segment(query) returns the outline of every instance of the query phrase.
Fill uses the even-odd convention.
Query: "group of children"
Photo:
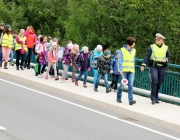
[[[59,80],[58,73],[60,62],[63,67],[61,82],[64,83],[67,79],[67,75],[68,69],[71,65],[72,69],[72,77],[71,75],[72,83],[73,81],[77,87],[78,85],[78,79],[79,81],[84,74],[83,84],[83,88],[87,88],[87,83],[86,85],[88,73],[91,69],[92,68],[94,72],[94,79],[97,79],[94,83],[94,91],[98,93],[98,86],[101,78],[103,78],[105,83],[106,91],[106,93],[110,92],[113,88],[116,93],[117,89],[117,86],[120,74],[120,64],[119,60],[120,54],[120,50],[116,51],[115,56],[111,57],[111,51],[109,50],[105,50],[103,54],[102,50],[102,46],[98,44],[94,51],[89,51],[89,47],[85,46],[80,50],[79,45],[75,44],[72,44],[72,41],[68,41],[66,46],[61,48],[60,43],[60,39],[56,38],[55,37],[52,41],[51,37],[49,42],[47,42],[47,36],[43,36],[39,35],[35,46],[36,62],[36,69],[35,67],[36,74],[39,78],[43,78],[48,79],[49,75],[56,80]],[[111,73],[112,75],[112,82],[109,86],[108,81],[108,74]],[[79,75],[76,77],[75,75],[78,69]],[[45,69],[47,65],[49,67],[48,68],[45,74]],[[100,55],[96,55],[100,49]],[[96,66],[92,66],[96,64],[97,62]]]
[[[122,83],[118,90],[118,87],[117,87],[120,77],[124,77],[128,79],[128,83],[129,91],[128,90],[129,104],[131,105],[136,103],[133,99],[133,91],[134,71],[134,64],[135,52],[136,52],[134,48],[136,40],[132,37],[127,38],[127,45],[123,46],[121,49],[116,51],[113,57],[110,50],[105,50],[103,53],[103,49],[102,45],[98,45],[93,51],[89,51],[89,47],[85,46],[80,50],[79,45],[71,43],[73,42],[69,40],[64,48],[60,46],[60,39],[58,38],[53,39],[50,37],[39,35],[37,38],[34,30],[32,26],[27,27],[26,31],[23,29],[20,30],[19,34],[16,33],[12,34],[10,25],[6,25],[0,24],[0,39],[2,50],[2,52],[0,48],[0,58],[3,57],[0,60],[0,66],[2,66],[2,60],[4,60],[4,69],[7,69],[7,63],[9,58],[9,54],[11,54],[10,65],[14,66],[13,65],[13,56],[14,50],[16,53],[16,69],[19,70],[19,64],[21,70],[24,70],[24,68],[30,69],[30,63],[33,53],[35,56],[36,63],[35,70],[35,75],[39,78],[43,78],[48,79],[49,75],[56,80],[59,80],[59,73],[58,75],[59,66],[62,65],[63,67],[61,82],[64,83],[68,78],[67,73],[70,66],[72,67],[72,82],[78,87],[78,82],[84,74],[83,84],[83,88],[87,88],[87,81],[88,71],[92,70],[94,74],[94,78],[93,83],[95,92],[98,92],[98,86],[101,79],[103,79],[106,90],[106,94],[112,91],[117,92],[117,102],[122,103],[121,99],[123,86]],[[108,79],[109,72],[112,76],[112,82],[109,86]],[[75,75],[78,70],[80,74],[76,77]],[[21,57],[21,64],[18,63]],[[44,72],[47,65],[48,69]]]

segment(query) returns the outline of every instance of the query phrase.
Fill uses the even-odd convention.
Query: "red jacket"
[[[36,34],[34,32],[30,32],[27,28],[25,34],[25,35],[27,38],[27,47],[29,48],[33,48],[34,45],[37,40]]]

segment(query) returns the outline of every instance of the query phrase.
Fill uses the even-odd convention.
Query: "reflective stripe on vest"
[[[131,53],[126,49],[125,48],[121,48],[121,50],[123,55],[123,59],[122,68],[123,66],[122,71],[125,72],[133,72],[134,74],[135,70],[135,65],[134,60],[136,52],[136,51],[134,48],[131,52]]]
[[[22,48],[22,44],[19,44],[16,40],[16,46],[15,50],[21,50]],[[25,42],[27,38],[24,36],[23,38],[18,35],[19,40]],[[25,51],[27,52],[28,51],[27,46],[28,45],[23,45]]]
[[[7,35],[8,34],[4,34],[2,40],[2,46],[4,46],[9,48],[13,48],[13,38],[11,34]]]
[[[152,53],[150,59],[156,61],[162,62],[163,59],[166,58],[166,53],[168,49],[168,45],[167,47],[164,43],[161,47],[159,47],[155,44],[153,44],[152,46],[151,44]],[[156,65],[162,66],[162,64],[158,64]]]

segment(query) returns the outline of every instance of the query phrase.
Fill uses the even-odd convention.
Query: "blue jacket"
[[[113,70],[113,74],[118,75],[120,74],[120,67],[119,69],[120,62],[118,58],[117,59],[115,55],[113,59],[111,59],[110,70]],[[121,65],[122,65],[122,64],[121,63]]]

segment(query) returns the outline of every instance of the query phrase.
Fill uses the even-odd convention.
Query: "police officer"
[[[141,71],[144,71],[146,64],[149,63],[150,70],[151,82],[151,93],[150,97],[153,105],[157,103],[159,103],[158,98],[158,92],[163,81],[165,76],[165,67],[166,67],[170,57],[170,53],[168,49],[168,46],[165,45],[164,42],[165,37],[159,33],[157,33],[156,36],[156,43],[149,46],[148,51],[147,51],[145,56],[141,67]]]

